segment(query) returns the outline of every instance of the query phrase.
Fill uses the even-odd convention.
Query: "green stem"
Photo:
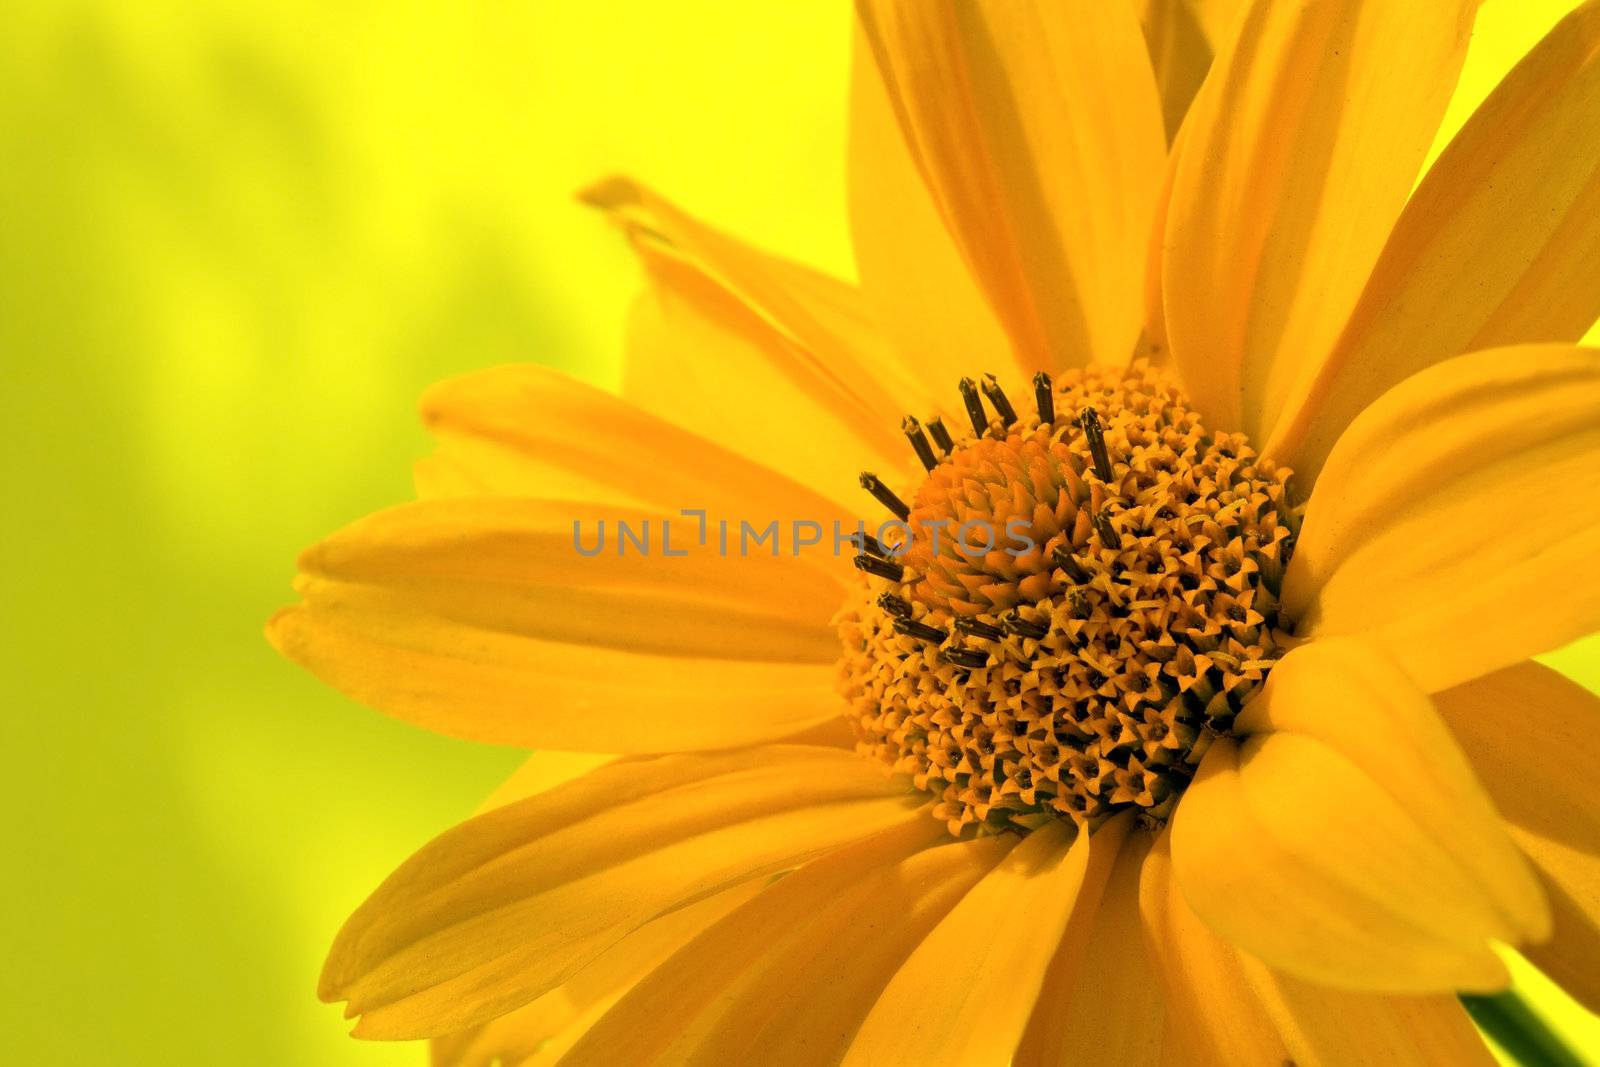
[[[1527,1067],[1586,1067],[1584,1063],[1520,996],[1511,990],[1497,995],[1479,995],[1461,994],[1459,999],[1477,1025],[1517,1062]]]

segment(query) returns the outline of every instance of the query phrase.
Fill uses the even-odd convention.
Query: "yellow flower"
[[[362,1037],[435,1039],[437,1063],[568,1063],[1490,1063],[1456,993],[1505,987],[1497,943],[1516,944],[1590,1006],[1600,1004],[1600,701],[1528,658],[1600,628],[1600,354],[1574,345],[1600,313],[1600,3],[1585,3],[1519,65],[1415,185],[1464,55],[1474,3],[1253,2],[1239,12],[1195,98],[1217,5],[1131,4],[862,2],[850,161],[860,289],[747,248],[624,179],[589,191],[637,248],[653,287],[637,306],[623,399],[531,366],[498,368],[435,387],[423,404],[439,450],[417,468],[422,500],[357,522],[304,555],[297,604],[270,625],[278,648],[355,698],[436,731],[540,750],[479,814],[419,851],[352,917],[331,951],[321,993],[347,1002]],[[882,527],[850,567],[829,544],[868,502]],[[957,528],[1014,530],[1028,546],[956,544]],[[723,554],[718,535],[773,524],[775,540]],[[587,543],[621,524],[653,544]]]

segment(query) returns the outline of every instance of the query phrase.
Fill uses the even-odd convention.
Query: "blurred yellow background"
[[[312,996],[323,950],[343,917],[401,858],[471,810],[519,754],[427,735],[355,706],[274,657],[259,634],[265,617],[287,599],[295,552],[345,522],[409,495],[409,463],[428,447],[412,412],[429,381],[492,363],[536,359],[606,384],[617,372],[623,313],[638,277],[621,243],[570,194],[607,172],[633,172],[717,224],[840,273],[850,272],[843,200],[844,110],[850,11],[842,2],[509,3],[10,2],[0,52],[0,398],[6,551],[1,642],[7,727],[3,1059],[16,1063],[422,1064],[418,1048],[350,1042],[337,1013]],[[1484,8],[1452,125],[1572,1],[1492,0]],[[1600,690],[1600,645],[1591,640],[1551,661]],[[1547,998],[1574,1033],[1594,1022]]]

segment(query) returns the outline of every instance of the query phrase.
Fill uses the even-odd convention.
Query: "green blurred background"
[[[0,401],[6,550],[0,637],[6,708],[3,1059],[16,1063],[421,1064],[420,1049],[349,1041],[338,1013],[312,996],[323,949],[347,912],[409,851],[462,816],[517,762],[518,753],[429,736],[352,705],[273,656],[260,636],[263,620],[287,599],[295,552],[346,521],[409,496],[409,463],[428,448],[412,411],[429,381],[495,362],[541,360],[608,384],[618,367],[623,312],[638,277],[621,243],[570,194],[614,170],[641,176],[717,224],[840,273],[850,272],[843,202],[843,130],[850,14],[845,2],[502,3],[10,2],[0,45]],[[1484,9],[1452,125],[1572,2],[1490,1]],[[1600,645],[1591,640],[1551,660],[1600,690]],[[1564,1027],[1595,1037],[1594,1022],[1546,995]]]

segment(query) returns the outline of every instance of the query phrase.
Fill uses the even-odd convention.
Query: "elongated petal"
[[[348,590],[319,590],[303,605],[286,609],[273,619],[267,634],[279,651],[357,701],[427,729],[472,740],[531,748],[548,745],[581,752],[655,752],[706,749],[787,737],[840,714],[830,664],[790,664],[593,649],[455,625],[383,598],[357,595]]]
[[[440,383],[427,390],[421,405],[424,422],[440,444],[434,460],[444,459],[473,476],[467,492],[448,495],[495,495],[580,500],[674,513],[683,508],[701,508],[716,516],[793,519],[808,518],[828,525],[837,520],[853,530],[854,515],[821,495],[759,463],[653,415],[623,399],[549,369],[532,365],[511,365],[480,371]]]
[[[1172,362],[1170,339],[1166,331],[1163,280],[1164,261],[1166,254],[1165,229],[1178,164],[1181,160],[1186,126],[1180,126],[1174,135],[1173,145],[1164,173],[1163,183],[1158,194],[1156,211],[1147,245],[1144,285],[1144,316],[1143,341],[1146,352],[1157,365],[1170,366]]]
[[[1287,1046],[1253,994],[1244,967],[1245,957],[1212,931],[1193,913],[1174,876],[1169,832],[1161,835],[1142,867],[1139,891],[1147,950],[1156,964],[1162,985],[1167,1032],[1182,1036],[1181,1054],[1168,1056],[1180,1063],[1282,1063],[1290,1057]],[[1228,1004],[1228,1011],[1216,1011],[1216,1004]],[[1178,1053],[1171,1042],[1163,1046]]]
[[[891,387],[861,373],[859,367],[873,352],[846,361],[839,353],[855,351],[857,338],[834,337],[830,348],[814,350],[819,338],[862,316],[848,291],[796,266],[784,273],[770,261],[745,262],[757,254],[690,222],[685,216],[655,220],[675,226],[681,243],[640,222],[636,208],[617,215],[652,284],[636,303],[629,323],[623,393],[631,402],[836,500],[856,501],[855,474],[865,467],[887,473],[916,465],[897,428],[904,404]],[[711,246],[725,258],[733,258],[743,277],[732,281],[701,256]],[[755,300],[757,295],[779,305],[787,319]],[[607,196],[622,195],[610,186]]]
[[[1254,0],[1191,109],[1166,224],[1164,284],[1168,337],[1192,400],[1217,429],[1242,429],[1254,436],[1269,424],[1302,359],[1315,358],[1333,344],[1412,186],[1460,71],[1475,5],[1471,0],[1392,4],[1337,0],[1307,5]]]
[[[862,0],[857,9],[908,145],[958,246],[1028,369],[1128,359],[1138,337],[1144,240],[1152,215],[1164,154],[1160,106],[1137,19],[1127,4],[1079,0],[1061,4],[929,4],[913,0]]]
[[[1360,633],[1383,645],[1427,691],[1437,691],[1600,629],[1600,584],[1577,579],[1600,554],[1600,352],[1552,345],[1511,347],[1458,357],[1419,373],[1384,395],[1351,424],[1332,453],[1308,505],[1302,536],[1286,574],[1282,601],[1299,634],[1311,638]]]
[[[982,370],[1019,371],[1010,343],[952,239],[907,148],[868,43],[858,24],[854,34],[848,153],[849,216],[858,276],[864,298],[899,355],[932,388],[919,401],[931,407],[909,409],[921,417],[935,412],[959,379]]]
[[[544,792],[578,778],[619,757],[615,754],[549,750],[531,753],[479,806],[476,813],[482,813]]]
[[[349,920],[329,954],[320,991],[325,1000],[347,1000],[350,1015],[363,1015],[357,1035],[384,1038],[431,1037],[473,1026],[520,1007],[563,982],[621,938],[659,914],[736,884],[785,869],[830,849],[925,815],[916,812],[917,798],[861,758],[838,749],[781,746],[702,756],[678,756],[616,762],[550,791],[476,817],[438,838],[401,867]]]
[[[1148,832],[1133,832],[1117,852],[1100,893],[1086,880],[1066,933],[1047,974],[1024,1037],[1013,1063],[1018,1067],[1062,1067],[1099,1061],[1126,1067],[1154,1067],[1161,1059],[1164,1008],[1152,958],[1145,952],[1138,901],[1140,875],[1152,842]]]
[[[831,660],[837,652],[825,628],[843,588],[806,560],[763,550],[721,553],[713,534],[699,545],[697,521],[584,503],[513,499],[471,499],[425,502],[396,507],[362,519],[306,551],[300,561],[302,584],[314,593],[323,585],[374,588],[447,618],[475,624],[483,629],[631,651],[784,661]],[[637,537],[638,544],[619,536],[624,527]],[[603,543],[601,522],[610,524]]]
[[[822,400],[892,431],[908,403],[921,399],[928,388],[913,367],[896,358],[886,336],[879,329],[860,293],[850,286],[804,265],[765,253],[703,224],[642,184],[616,176],[592,186],[582,194],[584,200],[606,211],[638,247],[664,248],[719,281],[797,345],[797,354],[816,381],[796,374],[797,382],[813,389]]]
[[[684,558],[662,556],[661,521],[651,516],[655,554],[577,556],[571,523],[580,519],[586,531],[623,517],[639,530],[644,515],[583,505],[488,498],[424,502],[377,514],[340,532],[305,554],[299,586],[304,602],[277,615],[268,634],[282,652],[358,700],[434,730],[486,741],[597,752],[630,752],[719,747],[787,736],[836,715],[831,666],[838,648],[828,623],[843,590],[803,560],[759,555],[734,560],[704,549]],[[679,520],[672,537],[686,548],[694,544],[693,524]]]
[[[760,881],[741,884],[669,913],[634,931],[563,985],[484,1025],[432,1040],[432,1067],[492,1067],[496,1064],[520,1064],[544,1052],[578,1026],[589,1013],[605,1009],[697,935],[761,891]]]
[[[1232,22],[1243,7],[1241,0],[1132,0],[1139,13],[1161,97],[1164,122],[1169,141],[1174,138]]]
[[[1600,98],[1600,4],[1591,0],[1555,27],[1491,95],[1436,162],[1401,216],[1337,347],[1325,363],[1308,365],[1280,425],[1265,438],[1267,449],[1306,476],[1315,476],[1346,426],[1384,391],[1419,370],[1468,351],[1523,342],[1580,340],[1600,312]]]
[[[1451,828],[1437,834],[1438,846],[1485,891],[1512,926],[1536,939],[1546,923],[1540,894],[1520,856],[1509,842],[1499,814],[1428,697],[1419,691],[1392,656],[1357,640],[1325,640],[1292,651],[1269,678],[1268,691],[1240,714],[1235,727],[1246,735],[1291,734],[1312,739],[1344,757],[1403,804],[1413,821],[1426,828]]]
[[[1095,899],[1126,832],[1126,824],[1108,827],[1110,832],[1075,835],[1070,825],[1055,823],[1032,832],[946,916],[896,973],[865,1020],[844,1062],[848,1065],[908,1062],[929,1065],[1007,1062],[1019,1044],[1057,946],[1068,928],[1081,890],[1087,882]]]
[[[1313,741],[1288,735],[1259,739],[1241,752],[1233,741],[1220,741],[1185,796],[1174,842],[1175,860],[1187,899],[1216,931],[1284,969],[1329,985],[1385,992],[1461,989],[1478,991],[1503,989],[1508,978],[1488,944],[1503,931],[1487,904],[1399,809],[1345,761]],[[1337,797],[1318,797],[1316,790],[1336,791]]]
[[[1564,857],[1559,847],[1553,849],[1513,827],[1513,836],[1528,853],[1540,870],[1552,913],[1552,933],[1547,941],[1524,949],[1522,953],[1569,994],[1593,1012],[1600,1012],[1600,975],[1596,974],[1595,960],[1600,958],[1600,903],[1592,879],[1580,886],[1558,883],[1544,864],[1559,865]]]
[[[1383,996],[1344,992],[1308,982],[1273,969],[1219,937],[1191,909],[1175,877],[1169,839],[1164,835],[1146,860],[1140,884],[1140,904],[1151,954],[1158,961],[1168,1016],[1168,1050],[1179,1064],[1393,1064],[1397,1065],[1478,1064],[1488,1067],[1495,1062],[1454,996]]]
[[[1600,697],[1542,665],[1527,661],[1436,694],[1435,699],[1442,717],[1455,734],[1503,815],[1511,823],[1513,839],[1523,848],[1545,879],[1555,918],[1551,940],[1522,950],[1539,966],[1593,1009],[1600,1005],[1600,835]]]
[[[1353,642],[1323,642],[1295,649],[1276,667],[1263,691],[1238,718],[1245,741],[1219,740],[1181,801],[1173,826],[1173,864],[1190,906],[1215,930],[1273,966],[1309,980],[1361,991],[1414,992],[1501,988],[1507,976],[1489,944],[1545,937],[1550,921],[1537,885],[1431,704],[1391,659]]]
[[[620,1002],[568,1055],[568,1066],[655,1062],[708,1065],[755,1062],[796,1065],[837,1062],[881,989],[905,958],[960,897],[1005,855],[1011,843],[997,839],[952,843],[942,825],[931,818],[834,851],[791,874],[694,941]]]

